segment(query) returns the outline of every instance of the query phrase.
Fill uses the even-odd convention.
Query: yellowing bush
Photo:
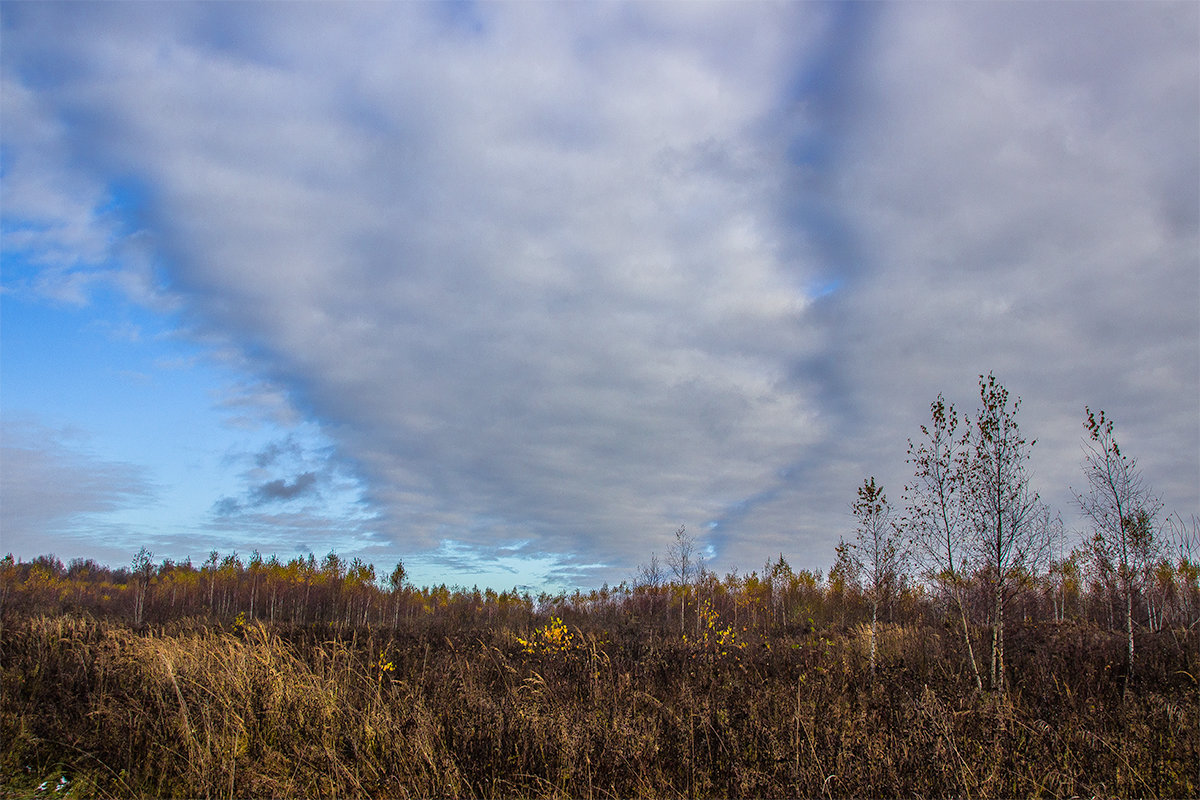
[[[517,637],[518,641],[527,654],[567,654],[578,648],[577,639],[559,617],[552,617],[549,623],[542,627],[535,630],[528,640]]]

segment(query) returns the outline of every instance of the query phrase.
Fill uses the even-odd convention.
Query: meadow
[[[7,560],[0,623],[0,795],[16,797],[918,797],[1187,797],[1200,793],[1200,700],[1195,609],[1184,604],[1154,628],[1139,625],[1134,671],[1123,669],[1124,634],[1099,586],[1080,586],[1056,599],[1034,584],[1012,606],[1005,691],[979,690],[965,661],[960,625],[934,594],[915,586],[898,592],[877,628],[877,671],[868,669],[868,609],[855,588],[789,569],[687,585],[638,585],[558,596],[349,585],[289,583],[274,602],[304,598],[311,618],[264,613],[270,591],[242,565],[223,586],[217,569],[174,594],[165,567],[143,585],[127,570],[35,568]],[[1197,586],[1184,584],[1178,600],[1195,603]],[[972,630],[982,650],[987,631]]]

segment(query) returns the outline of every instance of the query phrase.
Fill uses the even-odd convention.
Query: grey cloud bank
[[[141,247],[149,247],[193,334],[228,346],[327,434],[364,484],[372,546],[457,562],[520,554],[548,559],[579,580],[621,579],[684,522],[712,548],[715,568],[753,568],[780,551],[802,566],[827,566],[861,478],[873,473],[899,501],[905,448],[939,390],[971,412],[977,374],[991,370],[1024,401],[1022,429],[1037,437],[1038,488],[1066,512],[1078,469],[1083,404],[1105,408],[1171,509],[1196,512],[1200,479],[1200,281],[1197,202],[1200,50],[1195,4],[997,5],[540,4],[65,5],[5,5],[4,55],[5,116],[20,119],[18,134],[6,135],[6,205],[41,209],[96,250],[100,223],[79,193],[135,184]],[[261,480],[252,501],[293,500],[317,488],[315,472]],[[135,260],[126,285],[145,286],[145,264]],[[268,529],[280,516],[256,514],[246,524]]]

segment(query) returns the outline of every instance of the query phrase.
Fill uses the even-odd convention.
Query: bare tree
[[[912,482],[905,487],[907,514],[905,522],[910,533],[915,555],[929,579],[941,585],[951,598],[960,618],[966,651],[977,688],[982,689],[982,679],[974,652],[964,592],[964,582],[969,569],[969,538],[965,529],[962,456],[966,448],[966,437],[958,433],[959,414],[940,394],[931,405],[931,423],[920,427],[924,439],[917,444],[909,440],[907,461],[915,470]]]
[[[695,565],[695,542],[694,537],[687,533],[683,524],[674,532],[674,539],[668,550],[667,561],[679,585],[689,585],[694,575]]]
[[[1034,441],[1027,440],[1021,435],[1016,418],[1020,405],[1019,397],[1009,405],[1009,392],[990,374],[980,377],[980,409],[968,432],[967,444],[960,457],[963,478],[964,508],[971,534],[971,555],[982,572],[991,595],[992,635],[991,684],[998,692],[1005,690],[1004,631],[1004,610],[1016,589],[1039,568],[1049,553],[1051,516],[1031,486],[1031,475],[1027,464]]]
[[[640,565],[636,580],[640,584],[655,590],[661,587],[665,579],[662,568],[656,553],[652,553],[651,558],[649,563],[645,565]]]
[[[1095,554],[1115,567],[1124,606],[1126,636],[1127,674],[1131,674],[1134,660],[1133,603],[1139,575],[1154,559],[1154,519],[1163,506],[1146,485],[1135,459],[1122,453],[1113,433],[1114,424],[1101,410],[1098,416],[1085,406],[1087,437],[1084,442],[1083,472],[1088,484],[1086,493],[1074,493],[1081,510],[1092,522],[1094,529],[1092,542]]]
[[[640,565],[634,579],[635,585],[641,588],[648,604],[649,615],[653,619],[658,620],[660,616],[663,596],[665,592],[663,588],[666,581],[666,577],[657,553],[652,553],[649,563]],[[669,627],[669,603],[667,613],[661,615],[667,619],[663,627]]]
[[[901,537],[892,520],[890,505],[882,488],[872,477],[857,489],[857,498],[851,507],[858,523],[856,542],[851,545],[854,551],[851,557],[856,571],[864,575],[872,610],[870,633],[870,668],[872,677],[876,674],[878,613],[881,601],[891,596],[901,572],[903,555]]]
[[[674,533],[674,540],[670,545],[667,556],[668,565],[672,570],[680,590],[681,614],[681,634],[684,630],[686,602],[689,588],[698,567],[698,558],[696,552],[696,545],[694,537],[687,533],[683,524]]]

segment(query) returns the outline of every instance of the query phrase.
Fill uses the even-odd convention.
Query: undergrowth
[[[84,797],[550,797],[1195,796],[1200,789],[1200,701],[1189,655],[1165,637],[1140,644],[1144,667],[1129,691],[1106,664],[1119,663],[1120,636],[1084,626],[1030,626],[1012,638],[1012,689],[1003,695],[976,691],[951,650],[955,637],[920,628],[887,627],[880,636],[880,667],[872,682],[859,632],[811,630],[736,641],[715,635],[694,641],[640,638],[633,628],[581,631],[555,619],[527,632],[478,628],[440,633],[267,627],[255,622],[223,628],[196,620],[136,631],[120,623],[73,616],[7,618],[0,631],[0,792],[6,796]]]

